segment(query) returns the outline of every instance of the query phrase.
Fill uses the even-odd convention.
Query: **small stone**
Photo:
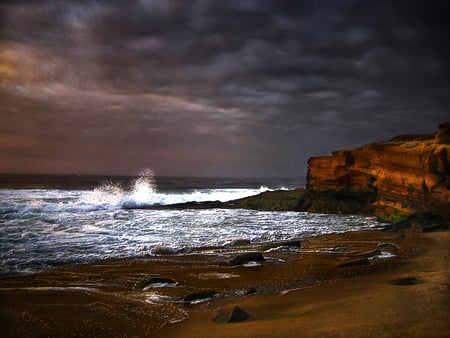
[[[142,287],[145,291],[146,290],[150,288],[163,287],[170,287],[174,286],[178,283],[177,282],[170,278],[157,277],[153,277],[143,283],[142,282]]]
[[[164,246],[157,246],[151,249],[151,253],[154,255],[161,255],[161,256],[174,254],[177,251],[172,248]]]
[[[211,299],[218,293],[214,291],[209,291],[207,292],[195,293],[187,295],[183,298],[184,303],[185,302],[189,302],[194,304],[198,302],[206,301]]]
[[[255,288],[252,288],[248,289],[248,290],[245,295],[254,295],[258,294],[258,290]]]
[[[382,252],[388,252],[392,254],[396,255],[398,251],[398,246],[394,244],[390,243],[379,243],[377,246],[378,249]]]
[[[233,241],[230,244],[230,246],[242,246],[249,245],[251,243],[250,240],[246,239],[237,239]]]
[[[250,315],[238,306],[235,306],[231,312],[227,322],[229,323],[240,322],[244,321],[250,318]]]
[[[250,315],[245,311],[236,305],[231,311],[223,311],[218,314],[214,319],[215,322],[234,323],[241,322],[249,319]]]
[[[401,278],[391,281],[391,284],[395,285],[399,285],[403,286],[408,285],[415,285],[420,283],[420,281],[414,277],[403,277],[405,278]]]
[[[232,266],[242,265],[249,262],[265,262],[265,259],[261,252],[249,252],[248,253],[244,253],[237,256],[230,260],[229,263]]]

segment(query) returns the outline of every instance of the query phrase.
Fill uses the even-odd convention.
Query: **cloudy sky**
[[[96,174],[136,174],[144,168],[151,168],[161,175],[303,177],[309,156],[328,154],[334,150],[386,139],[399,134],[434,132],[439,123],[450,120],[449,13],[448,1],[389,1],[341,0],[302,1],[230,0],[135,0],[37,1],[3,0],[0,5],[0,172],[18,172]]]

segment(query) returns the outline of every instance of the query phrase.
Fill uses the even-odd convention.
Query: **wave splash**
[[[159,191],[156,183],[152,169],[144,169],[133,183],[131,189],[127,190],[120,185],[112,182],[106,182],[97,188],[84,194],[82,199],[85,204],[102,208],[124,208],[129,209],[150,206],[164,205],[180,203],[193,202],[218,201],[224,202],[249,196],[258,194],[265,191],[273,190],[265,186],[260,186],[259,189],[251,188],[244,188],[198,189],[189,191],[177,192],[169,192]]]
[[[153,195],[157,192],[156,185],[154,181],[154,176],[152,170],[146,169],[142,171],[138,179],[134,182],[134,186],[131,195],[131,199],[139,203],[144,203],[151,200]]]

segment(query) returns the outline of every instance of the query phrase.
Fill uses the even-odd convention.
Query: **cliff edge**
[[[353,198],[362,198],[367,200],[365,207],[367,212],[382,217],[389,215],[400,215],[404,216],[419,212],[438,215],[446,217],[450,217],[450,123],[440,124],[438,133],[426,135],[408,135],[398,136],[388,141],[369,144],[359,148],[334,151],[331,156],[311,157],[308,162],[307,191],[316,195],[333,194],[337,197],[342,196]]]
[[[223,208],[239,208],[270,211],[301,211],[323,213],[376,216],[380,219],[395,224],[398,229],[420,223],[425,232],[432,229],[446,229],[450,227],[450,123],[444,123],[439,126],[439,131],[433,134],[421,135],[404,135],[395,137],[388,141],[373,143],[357,148],[334,151],[330,156],[311,157],[308,161],[307,188],[284,191],[268,191],[261,194],[227,202],[212,201],[204,202],[193,202],[161,206],[145,207],[150,209]]]
[[[311,157],[308,162],[307,188],[288,191],[272,191],[234,201],[223,203],[225,207],[254,209],[258,210],[301,211],[325,213],[371,215],[392,223],[399,223],[399,227],[408,226],[414,223],[430,224],[439,228],[443,226],[442,220],[450,220],[450,123],[440,124],[438,133],[423,135],[404,135],[395,137],[388,141],[373,143],[357,148],[334,151],[331,156]],[[449,224],[444,221],[446,228]]]

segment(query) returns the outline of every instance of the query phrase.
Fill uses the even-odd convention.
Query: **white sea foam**
[[[130,192],[126,190],[121,186],[111,182],[107,182],[92,191],[87,191],[83,192],[80,203],[87,209],[122,208],[130,209],[158,205],[165,205],[190,202],[218,201],[223,202],[242,198],[258,194],[266,191],[273,190],[262,184],[258,189],[252,188],[242,188],[200,189],[176,192],[164,192],[158,191],[153,174],[151,170],[146,169],[134,182],[133,187]],[[280,189],[288,189],[284,187]]]
[[[181,250],[206,246],[225,245],[236,240],[246,240],[253,243],[284,240],[310,235],[357,230],[381,226],[374,219],[352,216],[311,214],[294,212],[263,212],[251,210],[212,209],[204,210],[145,210],[138,208],[143,205],[178,203],[182,202],[215,200],[226,201],[256,194],[270,189],[264,186],[259,188],[247,187],[214,188],[208,187],[165,190],[158,190],[151,172],[147,171],[132,184],[130,189],[108,182],[91,191],[79,190],[34,189],[30,190],[0,190],[0,274],[40,270],[65,263],[83,262],[107,258],[138,257],[161,254],[168,251],[175,253]],[[125,202],[136,208],[123,209]]]

